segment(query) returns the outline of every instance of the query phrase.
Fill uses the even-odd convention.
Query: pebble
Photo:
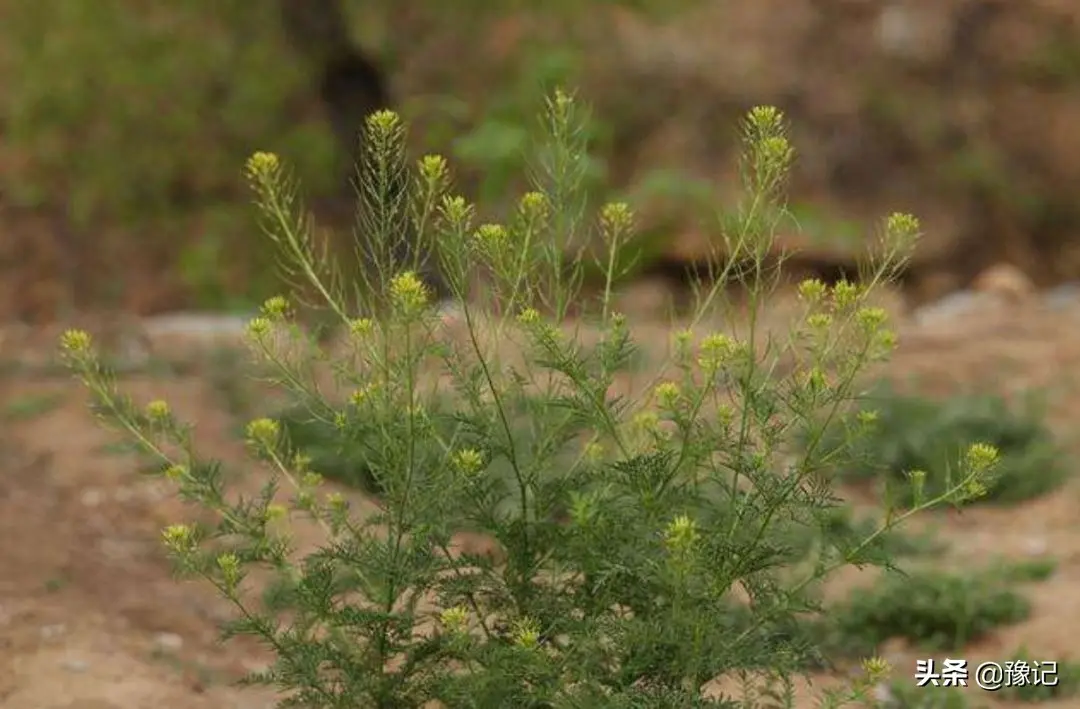
[[[44,626],[40,629],[40,632],[43,640],[52,640],[66,633],[67,629],[65,624],[59,623],[61,624],[52,624]]]
[[[972,284],[972,289],[981,293],[994,294],[1010,302],[1020,302],[1030,299],[1035,292],[1035,285],[1025,272],[1010,263],[998,263],[982,271],[975,279]]]
[[[183,641],[182,637],[174,633],[165,632],[156,634],[154,638],[154,643],[157,648],[162,651],[175,652],[180,650],[183,645]]]
[[[918,308],[912,313],[912,317],[917,325],[924,326],[945,321],[955,320],[960,317],[991,306],[999,302],[998,298],[992,294],[969,291],[959,291],[944,297],[937,301]]]
[[[95,507],[101,504],[104,500],[104,495],[101,490],[94,488],[90,488],[83,492],[80,498],[82,504],[87,507]]]
[[[81,673],[87,670],[89,666],[88,663],[82,660],[71,658],[73,659],[65,659],[61,664],[62,667],[68,671]]]
[[[1068,282],[1050,289],[1044,294],[1043,298],[1046,305],[1053,309],[1063,309],[1076,307],[1080,302],[1080,282]]]

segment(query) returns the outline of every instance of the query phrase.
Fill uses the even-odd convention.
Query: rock
[[[66,670],[79,673],[84,672],[89,668],[88,662],[75,658],[70,658],[63,661],[60,665]]]
[[[55,639],[66,633],[67,629],[65,624],[51,624],[42,627],[40,631],[43,640],[50,640]]]
[[[1044,538],[1035,537],[1028,540],[1025,546],[1026,552],[1031,556],[1041,556],[1047,553],[1049,546],[1047,542]]]
[[[80,497],[80,500],[83,505],[87,507],[97,507],[102,503],[105,497],[101,490],[91,488],[84,491]]]
[[[961,291],[946,296],[936,302],[920,307],[913,311],[912,318],[917,325],[924,326],[954,321],[971,313],[986,309],[998,304],[998,298],[991,294],[968,291]]]
[[[177,652],[183,647],[183,641],[182,637],[174,633],[163,632],[155,635],[154,642],[156,649],[163,652]]]
[[[1049,307],[1053,309],[1062,309],[1073,308],[1080,304],[1080,283],[1075,281],[1062,284],[1051,289],[1044,294],[1044,303]]]
[[[1035,287],[1030,278],[1017,267],[1007,263],[999,263],[983,271],[973,282],[972,287],[976,292],[996,295],[1010,302],[1021,302],[1030,299],[1035,291]]]

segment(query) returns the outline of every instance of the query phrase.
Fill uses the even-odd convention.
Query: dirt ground
[[[189,516],[165,484],[140,473],[136,460],[115,450],[116,437],[99,427],[86,410],[87,399],[79,386],[48,361],[57,330],[7,331],[1,344],[0,404],[4,421],[0,431],[0,705],[6,709],[262,709],[273,705],[271,692],[232,686],[241,673],[265,665],[269,656],[248,642],[218,643],[215,626],[229,611],[206,585],[173,579],[158,540],[161,527]],[[940,389],[962,384],[1016,393],[1035,387],[1053,385],[1052,413],[1064,443],[1075,451],[1071,428],[1080,417],[1080,391],[1067,375],[1080,369],[1080,299],[1064,303],[1046,300],[1015,304],[987,300],[978,308],[904,320],[900,348],[888,371],[895,376],[918,375],[925,386]],[[996,633],[961,654],[969,660],[1005,660],[1023,644],[1036,658],[1077,659],[1075,632],[1080,621],[1080,528],[1077,485],[1071,484],[1052,496],[1008,509],[977,508],[937,517],[951,549],[945,563],[970,565],[1001,555],[1017,558],[1046,553],[1060,561],[1055,576],[1027,590],[1035,607],[1031,619]],[[193,335],[182,349],[173,334],[167,352],[150,340],[153,360],[173,361],[173,374],[145,373],[126,375],[121,384],[138,401],[164,397],[183,418],[196,421],[202,450],[243,466],[243,445],[233,433],[237,419],[224,390],[221,361],[195,356],[211,347]],[[916,652],[900,647],[890,650],[896,677],[913,676]],[[250,466],[240,485],[256,485],[262,473]],[[978,700],[997,707],[991,694],[980,693]],[[1047,706],[1080,706],[1079,698]]]

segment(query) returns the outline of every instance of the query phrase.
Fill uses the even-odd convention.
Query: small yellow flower
[[[430,184],[441,182],[447,176],[448,170],[448,162],[444,156],[436,154],[429,154],[421,158],[418,163],[418,169],[422,179]]]
[[[522,310],[517,317],[518,322],[523,325],[533,325],[540,321],[540,314],[535,308],[529,307]]]
[[[969,471],[978,473],[987,471],[997,463],[999,459],[999,451],[995,446],[985,443],[975,443],[971,445],[966,453],[965,459]]]
[[[173,524],[165,528],[162,533],[163,538],[166,545],[169,549],[177,553],[183,553],[191,551],[194,547],[194,530],[190,525],[182,524]]]
[[[988,493],[988,489],[986,485],[977,479],[972,479],[965,482],[963,489],[964,499],[970,501],[984,496]]]
[[[633,221],[633,214],[629,206],[625,202],[606,203],[602,208],[600,214],[601,227],[604,234],[611,235],[621,234],[627,231],[632,227]]]
[[[865,409],[859,411],[857,415],[857,419],[860,425],[865,426],[871,426],[879,420],[879,411]]]
[[[170,415],[170,409],[168,404],[163,400],[155,400],[148,403],[145,408],[146,417],[153,421],[160,422],[167,420]]]
[[[452,461],[456,470],[467,476],[473,475],[482,470],[484,463],[484,457],[479,451],[470,448],[456,451],[453,455]]]
[[[277,421],[267,418],[260,418],[252,421],[248,424],[246,430],[248,442],[252,445],[265,450],[271,450],[277,447],[280,434],[280,426]]]
[[[763,138],[757,145],[758,156],[771,170],[783,170],[790,164],[794,156],[794,151],[788,139],[781,135],[774,135]]]
[[[808,279],[801,282],[798,289],[799,298],[811,304],[819,303],[827,292],[827,288],[823,281],[819,279]]]
[[[182,465],[171,465],[163,472],[166,478],[172,481],[177,482],[185,478],[188,474],[188,469]]]
[[[347,502],[344,496],[339,492],[331,492],[326,495],[326,503],[333,511],[344,511],[347,507]]]
[[[247,324],[245,329],[247,338],[255,342],[260,342],[270,334],[273,328],[270,320],[266,317],[258,316],[251,319]]]
[[[322,475],[316,472],[309,471],[304,474],[301,480],[301,485],[306,488],[316,488],[323,484],[324,479]]]
[[[506,230],[502,225],[493,223],[487,223],[480,226],[477,230],[474,238],[481,247],[492,252],[496,252],[506,245],[508,238],[508,234]]]
[[[403,312],[414,313],[421,309],[427,304],[429,296],[426,286],[415,272],[407,271],[391,279],[390,292],[395,303]]]
[[[469,615],[467,609],[461,606],[444,609],[440,614],[440,622],[450,633],[458,633],[465,630]]]
[[[875,683],[885,678],[890,674],[891,668],[889,664],[885,659],[878,657],[873,657],[863,660],[861,663],[867,679],[870,683]]]
[[[535,621],[526,617],[514,624],[514,643],[518,646],[527,649],[534,649],[539,643],[540,634],[539,629]]]
[[[706,337],[702,342],[699,348],[699,365],[707,370],[717,370],[731,363],[740,350],[739,343],[727,335],[720,333],[715,333]]]
[[[845,280],[839,280],[833,287],[832,291],[834,307],[839,310],[844,310],[855,305],[862,294],[862,289],[857,285]]]
[[[764,136],[779,134],[783,129],[784,115],[776,106],[761,105],[752,108],[748,114],[747,121],[752,128]]]
[[[374,325],[373,321],[369,318],[358,318],[349,321],[349,331],[352,336],[359,339],[367,337],[372,332]]]
[[[240,579],[240,559],[235,553],[227,552],[219,555],[216,559],[217,565],[222,573],[226,587],[234,590]]]
[[[554,93],[554,98],[552,102],[552,107],[558,115],[563,116],[568,114],[575,102],[573,95],[568,93],[563,88],[557,88]]]
[[[872,333],[876,332],[887,322],[888,318],[887,312],[883,308],[877,307],[866,307],[861,309],[855,314],[856,321],[863,330],[867,333]]]
[[[389,136],[401,128],[401,120],[399,115],[395,111],[384,109],[375,112],[367,117],[366,124],[368,131],[376,136],[383,137]]]
[[[466,229],[472,218],[473,208],[462,196],[445,196],[442,201],[440,208],[440,212],[443,219],[451,225],[457,228]]]
[[[523,195],[519,203],[519,211],[526,220],[542,220],[546,218],[548,214],[549,203],[546,195],[541,192],[535,191],[531,191]]]
[[[886,221],[886,234],[890,240],[904,244],[908,243],[917,238],[919,235],[921,227],[918,218],[911,214],[898,212],[890,215]]]
[[[288,510],[284,505],[277,503],[272,503],[267,506],[265,513],[265,518],[267,522],[271,522],[287,518],[288,514]]]
[[[594,463],[601,461],[605,454],[604,446],[598,442],[590,442],[585,447],[583,454],[585,460]]]
[[[361,407],[371,396],[375,391],[376,387],[373,383],[369,383],[353,391],[349,398],[354,407]]]
[[[673,407],[679,398],[680,392],[680,388],[676,383],[668,381],[658,385],[655,390],[655,395],[661,406],[669,409]]]
[[[61,348],[65,352],[72,355],[80,355],[89,353],[93,345],[92,337],[85,330],[69,329],[64,332],[60,339]]]
[[[265,301],[261,308],[262,315],[273,321],[281,320],[288,314],[289,306],[287,299],[282,296],[273,296]]]
[[[700,537],[696,522],[690,517],[684,514],[676,517],[669,523],[665,532],[665,542],[669,549],[680,554],[689,552],[694,546]]]
[[[264,180],[275,174],[280,168],[280,161],[277,155],[271,152],[260,151],[253,154],[248,160],[246,166],[246,171],[249,178],[258,181]]]
[[[897,344],[897,335],[893,330],[883,329],[875,333],[875,344],[880,351],[888,352],[893,350]]]
[[[827,331],[833,323],[833,318],[830,314],[824,313],[812,313],[807,318],[807,325],[813,330],[820,332]]]

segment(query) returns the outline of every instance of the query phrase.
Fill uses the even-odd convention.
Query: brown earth
[[[81,388],[51,363],[55,331],[7,328],[0,344],[4,366],[0,389],[4,421],[0,433],[0,643],[0,705],[6,709],[229,709],[270,707],[271,695],[263,690],[233,688],[231,684],[242,672],[263,666],[268,656],[246,641],[216,642],[215,627],[230,611],[204,584],[173,580],[158,541],[161,528],[191,515],[162,483],[140,472],[139,462],[111,447],[118,439],[91,420]],[[1080,336],[1080,297],[1063,306],[989,299],[963,314],[903,321],[901,347],[887,373],[899,379],[917,376],[922,387],[943,393],[967,387],[1016,395],[1037,387],[1052,386],[1051,416],[1068,452],[1080,451],[1073,428],[1080,415]],[[1075,481],[1053,495],[1008,509],[973,508],[932,518],[950,549],[942,563],[951,568],[978,566],[999,556],[1020,559],[1043,553],[1059,561],[1055,576],[1026,590],[1035,608],[1028,622],[998,631],[957,655],[972,660],[1004,660],[1023,644],[1036,658],[1076,660],[1075,628],[1080,621],[1080,530],[1075,512],[1078,490]],[[227,383],[245,388],[244,401],[259,400],[258,389],[238,376],[201,335],[147,335],[150,357],[142,353],[141,371],[124,376],[122,385],[138,402],[164,397],[185,420],[196,421],[201,449],[247,471],[234,483],[245,490],[257,485],[264,473],[246,463],[242,445],[232,433],[239,420]],[[913,675],[916,652],[901,646],[889,650],[898,679]],[[668,328],[643,320],[638,333],[644,342],[664,342]],[[102,334],[105,342],[120,343],[125,333],[84,319],[78,323]],[[781,325],[792,311],[781,302],[771,310],[769,321]],[[970,697],[994,706],[1014,706],[984,694]],[[1047,706],[1080,706],[1074,697]],[[836,680],[819,676],[815,691]],[[861,577],[847,574],[840,578],[845,585]],[[810,706],[805,688],[799,706]],[[345,493],[363,505],[357,493]]]

